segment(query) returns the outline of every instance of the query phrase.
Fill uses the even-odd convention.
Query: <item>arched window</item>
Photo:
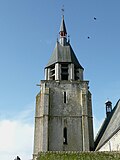
[[[64,127],[63,132],[63,144],[67,144],[67,129],[68,128]]]

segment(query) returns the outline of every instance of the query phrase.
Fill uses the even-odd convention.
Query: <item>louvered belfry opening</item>
[[[61,80],[68,80],[68,64],[61,64]]]
[[[55,80],[55,65],[52,65],[50,69],[50,80]]]

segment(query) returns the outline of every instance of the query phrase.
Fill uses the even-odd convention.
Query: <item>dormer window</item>
[[[106,104],[106,114],[108,118],[109,115],[112,111],[112,102],[108,100],[105,104]]]

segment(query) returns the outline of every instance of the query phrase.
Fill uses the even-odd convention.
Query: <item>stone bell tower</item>
[[[62,16],[62,19],[59,33],[60,37],[59,41],[57,41],[51,57],[48,63],[45,68],[45,80],[41,80],[40,85],[40,91],[36,97],[36,104],[35,123],[34,144],[34,148],[33,159],[35,160],[36,157],[39,151],[88,151],[93,150],[94,146],[93,133],[93,122],[92,111],[91,94],[89,90],[89,86],[88,85],[89,81],[85,81],[83,77],[83,72],[84,70],[77,59],[69,41],[67,38],[67,32],[64,19],[64,16]]]

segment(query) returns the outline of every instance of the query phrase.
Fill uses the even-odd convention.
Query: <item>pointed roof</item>
[[[59,42],[57,40],[56,45],[49,61],[46,67],[46,68],[56,63],[72,63],[78,68],[84,69],[83,68],[80,64],[76,57],[74,52],[69,42],[66,41],[65,45],[63,45]],[[64,20],[64,16],[63,14],[60,28],[60,32],[59,32],[61,36],[66,36],[67,33],[65,24]],[[61,33],[64,32],[64,34]]]
[[[100,129],[96,137],[95,142],[95,150],[99,150],[107,141],[109,141],[110,138],[118,132],[119,129],[120,131],[120,117],[119,119],[120,115],[120,100],[119,100],[116,105],[113,109],[109,116],[104,120],[103,124]]]
[[[49,61],[46,67],[46,68],[56,63],[63,63],[67,62],[68,63],[72,63],[77,67],[83,69],[83,68],[80,64],[76,57],[74,52],[70,44],[69,43],[65,46],[62,46],[57,40],[56,45]]]
[[[63,32],[66,34],[67,34],[67,32],[64,19],[64,15],[63,14],[62,19],[60,28],[60,32],[58,33]]]

